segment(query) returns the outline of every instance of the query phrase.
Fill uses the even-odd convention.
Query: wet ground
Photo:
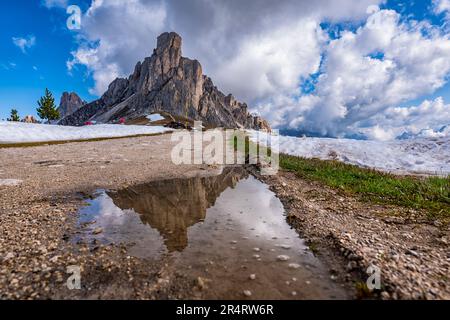
[[[386,299],[449,299],[450,228],[447,224],[422,218],[426,212],[392,206],[384,206],[364,201],[282,170],[275,176],[261,177],[283,202],[289,222],[311,244],[321,263],[308,254],[304,257],[296,255],[297,250],[275,247],[286,242],[280,237],[273,242],[261,243],[256,231],[237,227],[217,235],[224,243],[211,240],[214,211],[221,203],[224,211],[233,209],[232,217],[245,210],[234,210],[239,202],[253,196],[247,192],[227,197],[231,184],[222,176],[189,184],[176,180],[182,190],[176,190],[166,181],[167,188],[154,187],[175,204],[192,203],[193,197],[181,197],[184,191],[189,195],[197,188],[196,194],[211,195],[212,202],[205,200],[204,223],[185,223],[187,245],[186,249],[173,250],[168,237],[173,229],[167,222],[166,233],[151,225],[142,223],[139,207],[128,212],[127,217],[135,217],[132,227],[140,226],[160,237],[160,249],[144,241],[137,241],[118,223],[116,234],[108,240],[108,228],[93,236],[95,225],[89,224],[76,228],[76,218],[86,196],[97,190],[120,190],[152,181],[220,174],[220,168],[202,165],[174,165],[171,160],[171,152],[176,144],[168,135],[157,136],[20,148],[0,149],[0,299],[134,299],[245,298],[242,290],[251,290],[252,298],[289,296],[296,289],[296,298],[345,296],[330,278],[329,270],[336,282],[344,286],[350,298],[360,297],[355,288],[367,280],[366,269],[374,264],[382,270],[381,281],[384,291],[375,297]],[[67,267],[74,265],[82,268],[82,290],[67,290]],[[298,260],[302,268],[295,277],[300,288],[291,290],[292,281],[281,272]],[[219,230],[228,227],[227,223],[243,224],[245,220],[228,221],[217,214]],[[74,245],[70,237],[77,229],[81,232],[77,237],[87,240]],[[285,251],[291,261],[276,263],[275,259]],[[113,245],[101,245],[101,241],[106,243],[123,241],[129,250]],[[259,254],[265,265],[258,264],[254,254]],[[309,274],[306,266],[314,265],[313,273]],[[332,293],[323,291],[322,285],[330,287]],[[258,215],[251,222],[256,230]],[[98,220],[86,214],[85,221]],[[247,182],[245,173],[239,183]],[[105,195],[112,199],[114,193],[109,192]],[[249,280],[251,274],[257,275],[255,280]],[[261,253],[251,252],[257,246]],[[226,248],[223,253],[213,248]],[[301,241],[294,232],[293,238]],[[193,253],[197,249],[199,259]],[[270,272],[273,265],[275,276]],[[142,238],[146,234],[137,232]],[[278,223],[285,223],[281,217]]]
[[[202,297],[217,299],[238,299],[247,297],[254,299],[340,299],[348,297],[345,291],[331,279],[327,270],[308,248],[295,230],[287,224],[283,206],[277,197],[269,190],[268,186],[251,176],[243,168],[226,168],[220,176],[157,181],[117,191],[101,191],[80,210],[79,231],[73,240],[87,242],[93,245],[113,243],[126,245],[129,255],[153,261],[165,258],[178,273],[196,280],[199,289],[203,291]]]

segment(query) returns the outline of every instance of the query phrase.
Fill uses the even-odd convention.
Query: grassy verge
[[[288,171],[295,172],[298,177],[312,181],[316,181],[350,195],[354,195],[365,201],[381,204],[390,204],[408,208],[423,210],[430,219],[441,218],[450,222],[450,176],[446,178],[440,177],[431,177],[425,178],[409,176],[398,176],[335,161],[327,161],[316,159],[307,159],[288,155],[280,154],[280,168]],[[253,142],[246,141],[246,154],[249,149],[248,144]]]
[[[280,155],[280,168],[294,172],[301,178],[320,182],[330,187],[341,190],[346,193],[357,195],[363,199],[372,202],[383,204],[392,204],[410,208],[426,210],[430,218],[450,218],[450,177],[445,178],[435,177],[423,178],[408,176],[397,176],[373,170],[366,169],[336,161],[326,161],[315,159],[307,159],[286,155]]]

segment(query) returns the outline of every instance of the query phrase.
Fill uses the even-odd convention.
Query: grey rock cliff
[[[59,124],[68,125],[81,125],[87,121],[114,122],[121,118],[132,119],[155,112],[164,111],[176,116],[203,121],[204,125],[214,127],[261,129],[270,130],[269,124],[259,117],[252,116],[248,111],[246,104],[238,102],[230,95],[226,96],[215,87],[211,79],[203,74],[201,65],[198,61],[182,57],[182,39],[177,33],[163,33],[158,38],[156,48],[151,56],[136,64],[133,74],[128,78],[118,78],[111,83],[108,89],[100,99],[84,106],[71,115],[61,120]]]
[[[58,109],[58,110],[60,114],[60,118],[63,118],[68,116],[72,114],[86,104],[86,102],[84,101],[75,93],[64,92],[62,95]]]

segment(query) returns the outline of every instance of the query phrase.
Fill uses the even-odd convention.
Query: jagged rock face
[[[73,93],[64,92],[61,97],[60,104],[58,110],[60,114],[60,118],[63,118],[68,116],[72,114],[86,104],[86,102],[81,99],[76,93],[72,92]]]
[[[157,46],[151,57],[145,58],[143,62],[138,62],[132,75],[127,79],[119,78],[112,82],[103,96],[98,100],[85,106],[69,116],[61,120],[60,124],[67,125],[80,125],[89,120],[101,122],[114,122],[121,118],[132,119],[155,112],[164,111],[173,115],[203,121],[204,125],[214,127],[260,129],[270,130],[268,123],[259,117],[252,116],[247,110],[247,105],[237,102],[231,95],[226,96],[215,87],[211,79],[203,74],[201,65],[198,61],[182,57],[182,39],[177,33],[165,33],[158,37]]]

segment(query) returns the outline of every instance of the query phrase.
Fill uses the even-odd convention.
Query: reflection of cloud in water
[[[259,234],[258,244],[261,248],[268,246],[273,247],[274,243],[265,243],[269,238],[278,237],[281,244],[302,246],[301,241],[285,221],[283,206],[267,186],[248,174],[241,168],[227,168],[220,176],[155,181],[147,184],[135,186],[115,192],[102,193],[83,211],[86,216],[95,221],[94,228],[101,227],[104,231],[97,237],[117,243],[131,243],[134,248],[139,251],[138,255],[147,257],[165,250],[182,252],[191,244],[197,247],[200,240],[203,251],[206,243],[210,245],[216,241],[222,241],[226,243],[235,232],[256,239]]]
[[[88,228],[88,237],[94,238],[106,243],[110,242],[126,244],[128,255],[154,260],[170,253],[170,262],[175,270],[187,277],[197,278],[205,269],[208,279],[219,285],[211,286],[213,299],[224,297],[240,298],[230,293],[249,289],[262,295],[256,297],[263,299],[272,298],[291,298],[292,291],[306,293],[302,298],[331,297],[329,285],[335,285],[330,281],[323,281],[329,278],[328,273],[311,253],[305,253],[305,243],[286,221],[282,204],[266,185],[244,172],[225,170],[221,176],[159,181],[114,192],[102,193],[97,199],[88,202],[92,205],[81,210],[83,215],[97,222]],[[250,289],[242,265],[248,267],[247,273],[257,274],[257,281],[253,281]],[[279,262],[279,255],[289,256],[289,263],[299,264],[299,268],[289,268],[288,262]],[[99,235],[92,235],[92,228],[102,227],[104,232]],[[289,284],[285,281],[295,278],[299,280]],[[304,281],[308,281],[312,284],[304,289]],[[258,257],[254,258],[255,248],[258,248]]]
[[[233,191],[229,189],[224,192],[216,203],[214,210],[219,212],[225,210],[230,213],[233,219],[243,230],[247,234],[259,235],[262,237],[280,237],[280,230],[284,230],[287,226],[284,217],[280,216],[284,211],[282,203],[269,189],[265,184],[261,183],[251,176],[251,177],[239,183]],[[243,214],[239,214],[242,210]]]
[[[103,193],[96,199],[98,206],[98,212],[100,213],[97,217],[97,223],[103,227],[107,227],[112,225],[117,226],[123,225],[125,218],[125,212],[121,209],[115,205],[111,198],[107,194]]]
[[[131,254],[135,254],[142,257],[155,258],[164,251],[163,239],[157,230],[148,227],[141,222],[138,214],[131,210],[123,210],[116,206],[111,198],[104,191],[94,200],[89,202],[91,205],[82,209],[80,218],[81,222],[95,221],[91,228],[102,228],[102,234],[93,237],[108,243],[111,242],[118,244],[120,243],[128,245]]]

